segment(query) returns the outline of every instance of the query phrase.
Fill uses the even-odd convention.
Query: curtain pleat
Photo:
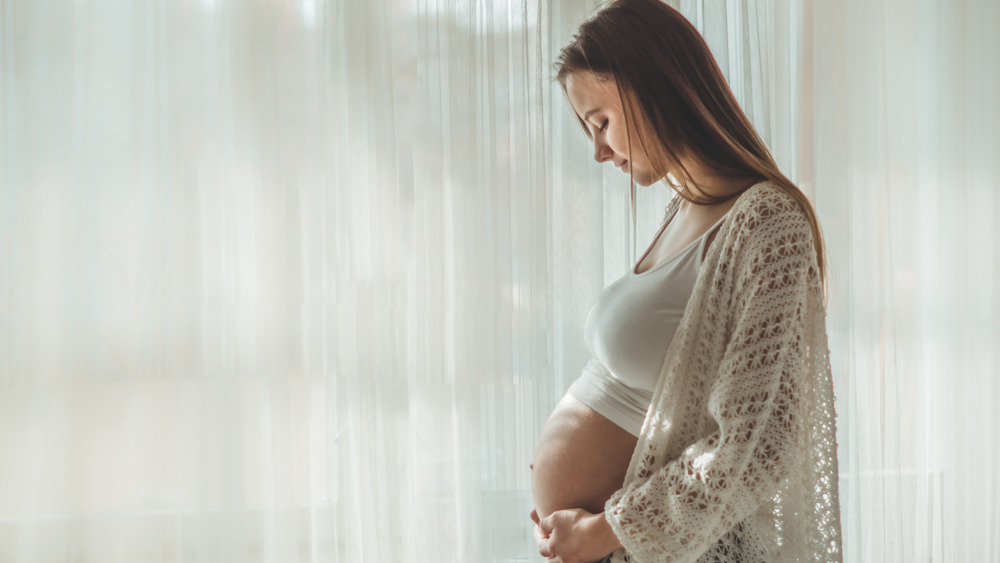
[[[997,473],[997,425],[992,406],[999,398],[994,378],[1000,370],[993,350],[998,342],[996,315],[997,279],[995,178],[998,118],[996,108],[998,43],[987,27],[1000,21],[996,7],[987,2],[917,3],[887,1],[879,3],[852,3],[838,8],[815,2],[813,26],[816,202],[828,236],[831,266],[830,329],[841,414],[841,478],[846,558],[859,561],[985,561],[998,559],[996,506],[1000,500],[989,476]]]

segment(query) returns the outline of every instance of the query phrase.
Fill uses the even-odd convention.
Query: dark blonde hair
[[[658,0],[614,0],[582,24],[571,42],[562,49],[555,65],[557,79],[565,93],[567,77],[576,72],[591,72],[599,79],[616,81],[625,115],[627,133],[635,125],[637,138],[655,172],[682,197],[694,203],[714,203],[738,196],[743,190],[724,198],[694,197],[688,186],[696,186],[680,158],[691,158],[722,178],[768,180],[791,195],[806,212],[813,232],[821,280],[825,280],[825,254],[822,236],[814,209],[802,191],[780,171],[772,155],[738,104],[706,43],[695,27],[676,10]],[[668,170],[681,185],[675,185],[665,179]],[[590,132],[581,119],[581,125],[589,138]]]

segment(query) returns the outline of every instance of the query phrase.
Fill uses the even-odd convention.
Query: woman
[[[702,37],[678,12],[656,0],[616,0],[587,22],[559,56],[557,77],[586,134],[594,141],[596,161],[614,163],[643,187],[664,180],[677,191],[658,234],[634,269],[601,293],[587,319],[585,334],[594,358],[557,405],[541,433],[532,465],[535,535],[540,553],[551,561],[721,562],[841,560],[833,397],[825,328],[823,245],[815,215],[806,197],[786,178],[736,102]]]

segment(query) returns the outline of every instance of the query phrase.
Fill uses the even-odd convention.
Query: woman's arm
[[[606,504],[607,518],[626,550],[641,560],[694,561],[769,500],[804,453],[803,446],[807,434],[800,388],[806,385],[809,350],[806,336],[816,318],[817,302],[822,323],[821,300],[811,228],[800,210],[792,208],[763,217],[756,216],[751,230],[745,234],[744,251],[731,264],[737,271],[732,315],[731,335],[708,397],[708,411],[719,429],[686,448],[679,457],[661,465],[656,463],[656,450],[647,442],[637,475]]]

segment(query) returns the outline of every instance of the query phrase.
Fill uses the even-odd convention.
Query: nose
[[[613,157],[613,152],[607,144],[600,140],[595,139],[595,147],[594,158],[598,163],[602,163],[612,159]]]

